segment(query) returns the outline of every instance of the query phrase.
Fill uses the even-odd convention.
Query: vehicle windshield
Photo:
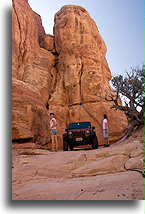
[[[91,128],[91,126],[90,122],[80,122],[76,123],[71,123],[68,125],[68,129],[82,129]]]

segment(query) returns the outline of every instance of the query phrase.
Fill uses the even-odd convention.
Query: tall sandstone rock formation
[[[22,139],[26,140],[31,139],[39,145],[42,145],[50,142],[49,127],[48,113],[46,107],[49,97],[51,80],[51,76],[50,72],[54,67],[55,62],[55,58],[50,51],[44,49],[44,42],[46,35],[42,25],[40,16],[31,10],[27,0],[13,0],[12,15],[12,52],[13,50],[12,59],[12,94],[13,98],[12,109],[12,136],[13,140],[17,140]]]
[[[49,127],[49,120],[48,113],[54,112],[59,123],[58,132],[59,148],[62,148],[62,134],[64,130],[69,122],[86,121],[91,121],[92,125],[96,127],[96,131],[99,139],[99,144],[103,144],[102,129],[102,122],[104,113],[108,114],[109,126],[109,137],[112,142],[120,138],[127,127],[127,120],[125,116],[122,112],[116,111],[110,108],[112,104],[106,102],[95,95],[96,94],[103,96],[109,96],[113,91],[109,84],[111,78],[111,74],[105,57],[106,51],[106,46],[100,35],[95,23],[90,17],[87,11],[83,8],[79,6],[71,5],[64,6],[55,16],[54,33],[54,37],[50,35],[46,35],[42,25],[40,16],[31,10],[27,0],[13,0],[12,21],[12,26],[13,56],[12,60],[13,78],[12,82],[13,88],[12,134],[13,140],[32,139],[39,145],[46,145],[46,148],[50,142]]]
[[[109,128],[109,137],[110,141],[114,141],[120,138],[127,126],[127,121],[125,116],[122,112],[111,109],[112,103],[106,102],[95,95],[96,93],[100,96],[109,97],[113,91],[109,83],[111,79],[111,73],[105,57],[106,53],[106,46],[100,35],[97,27],[95,23],[91,18],[88,12],[83,7],[72,5],[68,5],[61,8],[61,10],[55,15],[54,34],[55,47],[57,52],[59,53],[59,60],[58,69],[59,79],[56,84],[56,88],[49,101],[49,110],[56,113],[57,118],[61,125],[58,132],[62,133],[68,122],[87,121],[91,121],[92,125],[96,127],[96,130],[99,140],[100,145],[104,143],[102,133],[102,122],[104,113],[108,114]]]

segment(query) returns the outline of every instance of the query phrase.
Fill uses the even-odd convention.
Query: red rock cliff
[[[99,143],[103,145],[102,128],[102,122],[104,113],[108,114],[109,128],[109,137],[110,141],[114,141],[120,138],[127,126],[127,120],[125,116],[122,112],[111,109],[112,103],[105,102],[104,100],[98,98],[95,94],[102,96],[109,96],[113,91],[109,83],[111,79],[111,73],[105,57],[107,49],[105,44],[98,31],[96,24],[85,9],[79,6],[72,5],[68,5],[61,8],[61,10],[55,15],[54,34],[55,47],[57,52],[59,53],[59,59],[58,72],[60,77],[55,89],[49,101],[49,106],[50,110],[55,112],[59,121],[61,121],[60,134],[62,132],[68,122],[87,121],[91,121],[92,125],[96,127],[96,131],[99,139]]]
[[[54,33],[54,40],[52,35],[46,35],[42,25],[41,19],[39,15],[33,12],[26,0],[13,0],[12,21],[13,25],[12,32],[13,56],[12,60],[13,76],[13,115],[12,125],[13,133],[13,139],[25,139],[30,138],[35,140],[38,144],[46,144],[50,142],[48,122],[48,112],[54,112],[59,123],[59,136],[60,148],[62,148],[62,134],[68,122],[87,121],[91,121],[92,125],[96,127],[96,131],[99,139],[99,143],[103,145],[102,128],[103,113],[108,114],[110,140],[114,141],[120,138],[127,126],[127,120],[124,113],[110,109],[112,104],[106,102],[96,96],[96,94],[103,96],[109,96],[112,91],[109,82],[111,78],[111,73],[105,57],[106,53],[106,46],[99,33],[97,26],[85,9],[79,6],[71,5],[64,6],[55,16]]]
[[[33,139],[37,143],[42,145],[50,142],[49,129],[48,113],[46,107],[49,97],[51,81],[51,76],[50,72],[53,68],[55,63],[55,59],[53,55],[48,50],[44,49],[44,40],[46,36],[44,29],[43,30],[41,19],[39,15],[32,11],[27,1],[28,0],[13,0],[12,15],[12,52],[13,50],[12,59],[12,74],[13,78],[12,82],[13,88],[13,92],[12,125],[12,134],[13,140],[22,139]]]

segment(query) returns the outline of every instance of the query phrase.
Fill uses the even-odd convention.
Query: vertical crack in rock
[[[19,49],[19,53],[17,57],[18,57],[18,62],[22,61],[21,60],[21,44],[22,38],[21,34],[22,36],[21,29],[21,25],[19,19],[18,12],[17,14],[16,7],[14,1],[12,1],[12,5],[14,10],[15,16],[16,14],[17,21],[19,28],[20,34],[20,38]],[[18,73],[20,65],[19,63],[17,71],[17,75],[18,77]]]

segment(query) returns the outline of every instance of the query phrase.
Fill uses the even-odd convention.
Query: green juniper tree
[[[122,111],[126,114],[130,125],[127,133],[127,137],[132,132],[134,128],[143,125],[143,115],[144,95],[144,69],[144,65],[143,64],[142,68],[137,67],[131,68],[129,72],[126,71],[126,75],[125,76],[119,75],[114,76],[111,81],[113,87],[115,91],[109,97],[100,97],[108,101],[113,103],[113,104],[111,108]],[[124,98],[123,99],[123,106],[120,102],[120,97]]]
[[[141,69],[137,67],[135,68],[131,68],[130,72],[126,72],[126,76],[124,78],[122,75],[118,75],[112,78],[111,83],[112,81],[113,88],[114,86],[116,92],[116,96],[114,97],[113,95],[112,100],[114,103],[115,104],[111,107],[117,109],[118,109],[125,112],[126,116],[127,115],[131,122],[136,122],[136,124],[141,125],[143,124],[143,107],[144,99],[143,101],[144,93],[144,65]],[[124,100],[125,106],[119,105],[118,102],[119,95],[120,95],[124,97]]]

